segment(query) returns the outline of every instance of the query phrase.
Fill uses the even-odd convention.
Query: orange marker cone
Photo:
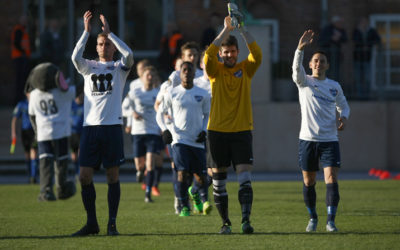
[[[393,178],[393,179],[398,180],[400,180],[400,174],[399,174],[394,177]]]
[[[374,176],[377,170],[374,168],[372,168],[370,169],[368,174],[370,175],[368,176]]]
[[[389,179],[391,177],[389,171],[383,171],[379,178],[382,180]]]
[[[375,175],[376,177],[380,177],[380,176],[383,172],[383,171],[379,169],[375,171]]]

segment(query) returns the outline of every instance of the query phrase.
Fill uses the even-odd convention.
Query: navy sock
[[[115,224],[118,210],[120,199],[120,183],[118,180],[118,182],[110,184],[108,184],[108,197],[109,215],[109,224]]]
[[[75,175],[79,175],[80,171],[79,161],[75,161],[77,162],[74,162],[75,170]]]
[[[177,173],[178,172],[174,169],[172,169],[172,180],[173,186],[175,197],[178,197],[179,196],[178,189]]]
[[[239,185],[238,198],[239,202],[241,206],[242,214],[242,223],[243,223],[250,220],[250,217],[253,199],[253,192],[251,184],[251,173],[246,171],[238,174],[238,179],[240,186]]]
[[[204,184],[200,186],[199,191],[200,196],[201,200],[203,203],[207,201],[208,201],[208,187],[209,187],[208,183],[204,183]]]
[[[177,196],[179,203],[179,204],[181,208],[187,206],[185,207],[189,207],[188,194],[187,190],[188,190],[187,182],[188,181],[184,180],[181,182],[177,181],[177,190],[178,196]]]
[[[207,174],[207,187],[210,187],[212,184],[212,177]]]
[[[223,224],[228,223],[226,224],[231,225],[228,214],[228,194],[226,190],[226,185],[227,173],[213,173],[213,189],[214,201],[218,211],[222,220]]]
[[[87,215],[87,224],[90,225],[97,225],[96,211],[95,204],[96,197],[96,193],[93,182],[92,182],[88,185],[81,185],[82,189],[81,193],[82,199]]]
[[[333,183],[329,184],[326,184],[326,189],[327,187],[326,194],[326,203],[328,215],[327,217],[327,221],[334,221],[335,219],[337,207],[339,202],[340,198],[338,187],[338,183]]]
[[[27,171],[29,177],[33,177],[31,175],[31,161],[29,160],[25,160]]]
[[[192,190],[191,188],[192,194],[194,194],[198,193],[200,188],[200,184],[198,183],[196,179],[193,181]]]
[[[152,186],[157,187],[159,186],[157,185],[159,185],[163,170],[162,166],[156,166],[155,169],[155,174],[154,181]]]
[[[150,170],[152,171],[147,171],[146,180],[145,179],[146,183],[146,197],[151,197],[151,188],[152,188],[155,175],[154,176],[155,172],[154,170]]]
[[[309,213],[311,219],[317,219],[318,217],[316,211],[316,195],[315,186],[316,184],[309,186],[305,186],[304,182],[303,184],[303,195],[305,204]]]

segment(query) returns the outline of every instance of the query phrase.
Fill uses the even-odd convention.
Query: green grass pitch
[[[103,183],[95,183],[97,194],[96,208],[101,231],[98,236],[72,238],[68,236],[83,226],[86,218],[79,191],[75,196],[68,200],[49,203],[38,202],[37,198],[39,187],[30,185],[0,185],[0,249],[225,249],[380,249],[400,249],[400,181],[389,181],[369,180],[367,181],[339,181],[341,198],[338,210],[336,222],[339,232],[335,233],[325,233],[326,212],[325,203],[325,186],[321,181],[317,185],[317,208],[319,216],[318,230],[314,233],[306,233],[305,229],[308,219],[307,212],[302,199],[302,183],[293,181],[253,182],[254,200],[251,220],[256,232],[252,235],[239,235],[241,215],[237,197],[238,184],[234,182],[228,183],[229,203],[233,235],[218,235],[221,221],[215,207],[209,216],[197,215],[182,218],[174,214],[173,206],[172,185],[168,183],[162,183],[160,189],[162,193],[160,197],[154,197],[155,204],[144,204],[144,194],[137,183],[121,183],[121,199],[117,222],[117,227],[121,235],[116,237],[105,236],[108,216],[107,195],[107,185]]]

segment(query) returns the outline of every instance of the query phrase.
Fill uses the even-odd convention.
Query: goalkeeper
[[[236,17],[238,15],[225,16],[223,29],[206,51],[204,57],[205,69],[209,77],[212,91],[212,97],[210,114],[208,126],[208,138],[212,157],[216,164],[212,169],[213,175],[213,192],[215,204],[222,219],[221,234],[231,234],[231,222],[228,215],[228,194],[226,189],[227,173],[227,168],[232,165],[237,174],[239,185],[238,195],[242,213],[241,233],[249,234],[254,231],[250,223],[250,216],[253,198],[253,192],[251,182],[251,171],[253,163],[252,138],[253,123],[251,99],[251,80],[261,63],[262,57],[261,49],[243,25]],[[237,28],[244,39],[250,52],[246,60],[237,63],[239,51],[237,38],[229,34]],[[217,53],[222,58],[222,63],[218,61]]]

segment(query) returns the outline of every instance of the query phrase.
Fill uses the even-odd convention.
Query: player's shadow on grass
[[[103,234],[80,237],[73,237],[69,235],[60,235],[38,236],[4,236],[0,237],[0,241],[3,240],[29,239],[58,239],[73,238],[80,239],[78,238],[107,237],[138,237],[157,236],[161,237],[190,236],[202,236],[209,235],[207,236],[217,235],[221,235],[219,233],[147,233],[149,234],[141,233],[134,233],[132,234],[121,234],[118,236],[108,236]],[[400,235],[400,231],[398,232],[337,232],[333,233],[323,232],[315,232],[311,233],[305,232],[255,232],[251,235],[257,236],[262,236],[285,235],[316,235],[320,236],[351,235]],[[221,237],[225,236],[229,237],[230,235],[235,236],[239,235],[248,236],[252,236],[250,235],[245,235],[238,233],[233,233],[229,235],[222,235]]]

